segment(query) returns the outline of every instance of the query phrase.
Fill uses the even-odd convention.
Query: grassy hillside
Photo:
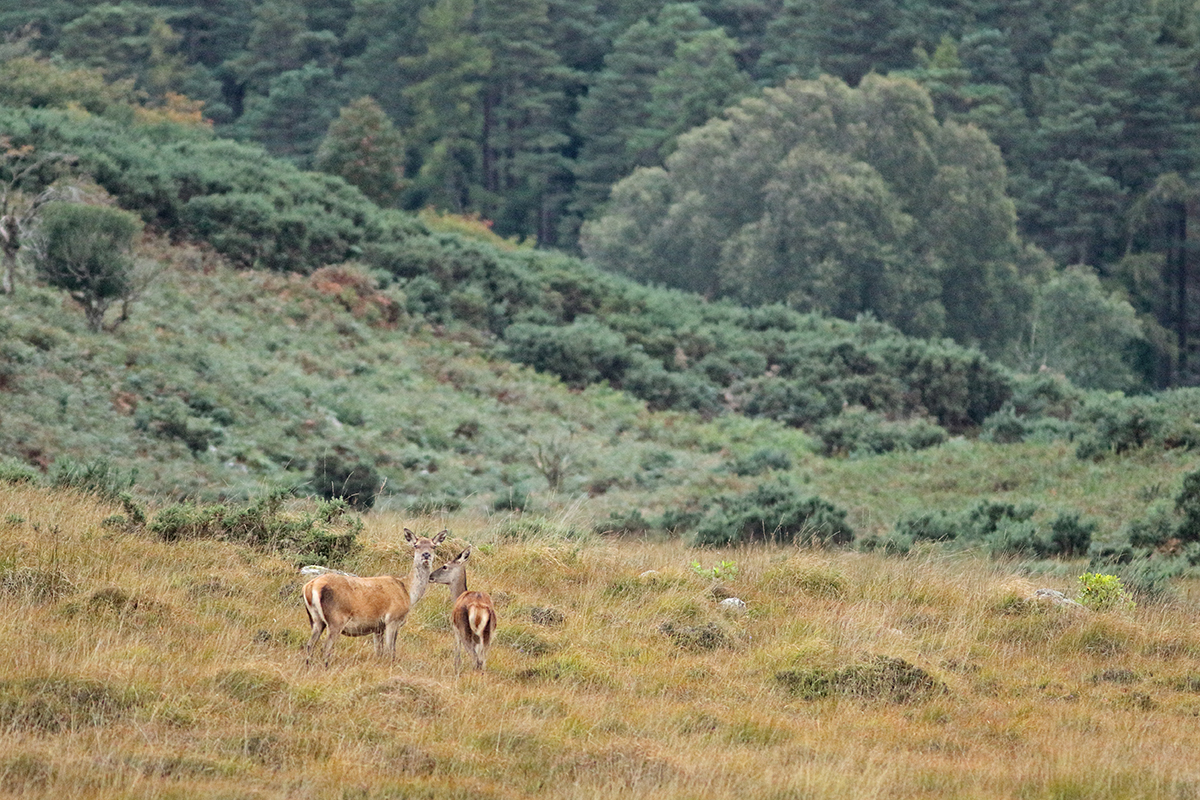
[[[566,460],[559,488],[567,492],[634,485],[642,461],[652,465],[638,485],[677,483],[701,467],[721,464],[720,450],[731,440],[779,437],[776,425],[730,421],[714,427],[677,413],[651,417],[641,404],[606,388],[572,393],[556,381],[489,356],[486,338],[470,331],[446,332],[407,315],[401,293],[379,291],[367,273],[351,268],[326,269],[308,277],[236,270],[195,248],[172,248],[149,242],[143,250],[167,265],[127,323],[114,334],[90,334],[70,304],[54,292],[28,287],[0,308],[5,376],[0,398],[0,453],[45,468],[62,456],[82,461],[104,458],[117,470],[133,473],[142,493],[177,498],[244,499],[270,487],[309,483],[317,458],[370,463],[387,480],[384,493],[390,503],[484,504],[513,491],[537,494],[550,486],[538,469],[539,452]],[[798,432],[783,437],[797,447],[806,439]]]
[[[469,797],[844,798],[1186,798],[1196,794],[1200,701],[1198,596],[1187,586],[1169,603],[1140,605],[1132,611],[1069,611],[1038,606],[1024,599],[1041,584],[1072,591],[1070,578],[1031,580],[1007,566],[932,552],[899,560],[871,554],[774,547],[695,551],[679,543],[516,534],[512,517],[461,513],[434,520],[387,512],[368,515],[354,569],[364,573],[403,569],[400,526],[430,532],[447,522],[454,536],[439,556],[474,543],[470,582],[495,596],[502,620],[486,674],[454,673],[446,591],[433,586],[401,633],[397,665],[376,662],[368,641],[342,638],[331,669],[305,667],[301,649],[307,635],[295,566],[270,554],[207,539],[165,544],[146,532],[119,530],[106,521],[117,509],[68,492],[0,484],[0,588],[10,612],[1,623],[8,656],[0,667],[0,783],[8,796],[97,798],[228,797]],[[916,461],[847,477],[845,489],[864,508],[910,481],[892,473],[920,471]],[[688,565],[725,563],[722,592]],[[587,511],[577,506],[555,516],[564,528],[587,528]],[[1115,473],[1084,476],[1098,492],[1119,488],[1127,478]],[[716,604],[726,591],[747,601],[747,614],[725,615]],[[1028,453],[1031,472],[1054,465],[1054,455]]]

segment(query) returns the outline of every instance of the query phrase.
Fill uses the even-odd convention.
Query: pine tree
[[[484,0],[477,5],[476,24],[479,40],[492,53],[492,66],[485,80],[480,151],[482,194],[478,204],[495,222],[497,232],[506,235],[533,233],[540,244],[555,244],[558,221],[567,198],[569,174],[565,151],[570,139],[567,134],[568,87],[575,78],[553,49],[547,0]]]
[[[1120,256],[1124,250],[1126,214],[1133,199],[1150,188],[1157,176],[1169,172],[1188,173],[1196,162],[1195,123],[1190,120],[1184,101],[1187,86],[1169,58],[1171,50],[1159,44],[1161,23],[1139,0],[1100,0],[1077,7],[1069,32],[1059,38],[1047,60],[1046,74],[1033,77],[1038,108],[1040,153],[1030,172],[1037,182],[1039,214],[1029,222],[1036,238],[1063,261],[1102,265]]]
[[[655,18],[634,24],[615,43],[587,96],[581,103],[576,125],[583,143],[574,167],[577,182],[571,209],[582,218],[606,200],[611,185],[637,167],[660,163],[673,149],[676,136],[713,118],[752,88],[751,80],[739,68],[734,57],[738,45],[704,17],[693,3],[667,5]]]
[[[414,182],[411,202],[462,212],[470,206],[482,182],[478,152],[483,113],[482,94],[485,77],[492,65],[492,56],[474,30],[475,0],[439,0],[420,12],[419,37],[426,46],[421,55],[399,58],[400,67],[414,80],[402,91],[412,110],[411,137],[420,149],[421,166]]]
[[[373,98],[363,97],[340,110],[338,118],[331,125],[315,156],[315,167],[320,170],[341,176],[379,204],[386,206],[395,204],[403,184],[404,150],[403,140],[393,124]]]

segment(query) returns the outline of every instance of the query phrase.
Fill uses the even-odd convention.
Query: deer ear
[[[434,545],[439,545],[444,542],[449,534],[449,530],[443,530],[432,540]]]
[[[405,540],[410,543],[415,544],[417,538],[415,533],[408,528],[404,528]]]
[[[469,546],[457,556],[456,561],[462,562],[466,562],[469,558],[472,550]]]

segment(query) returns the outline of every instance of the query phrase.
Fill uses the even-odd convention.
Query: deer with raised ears
[[[405,539],[414,549],[412,572],[407,579],[389,575],[365,578],[341,573],[327,573],[310,580],[303,588],[304,603],[312,628],[312,634],[306,648],[307,660],[311,661],[313,650],[322,633],[329,630],[324,647],[325,666],[329,665],[334,644],[339,635],[354,636],[374,635],[376,654],[382,657],[389,653],[394,662],[397,636],[411,609],[424,595],[429,584],[434,549],[447,538],[449,532],[445,530],[433,537],[419,537],[405,527]]]
[[[486,653],[491,641],[497,622],[497,616],[493,602],[487,592],[467,591],[466,565],[471,553],[471,548],[467,548],[454,559],[440,567],[431,574],[429,579],[431,583],[445,584],[449,586],[451,597],[455,599],[451,615],[451,621],[456,641],[455,658],[456,668],[461,670],[463,650],[474,659],[476,670],[483,670],[486,665]]]

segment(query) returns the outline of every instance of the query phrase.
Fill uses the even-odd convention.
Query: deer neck
[[[428,588],[430,571],[429,569],[420,569],[414,568],[409,584],[410,607],[415,605],[423,596]]]
[[[456,599],[467,591],[467,582],[465,568],[453,576],[453,578],[449,585],[451,597]]]

